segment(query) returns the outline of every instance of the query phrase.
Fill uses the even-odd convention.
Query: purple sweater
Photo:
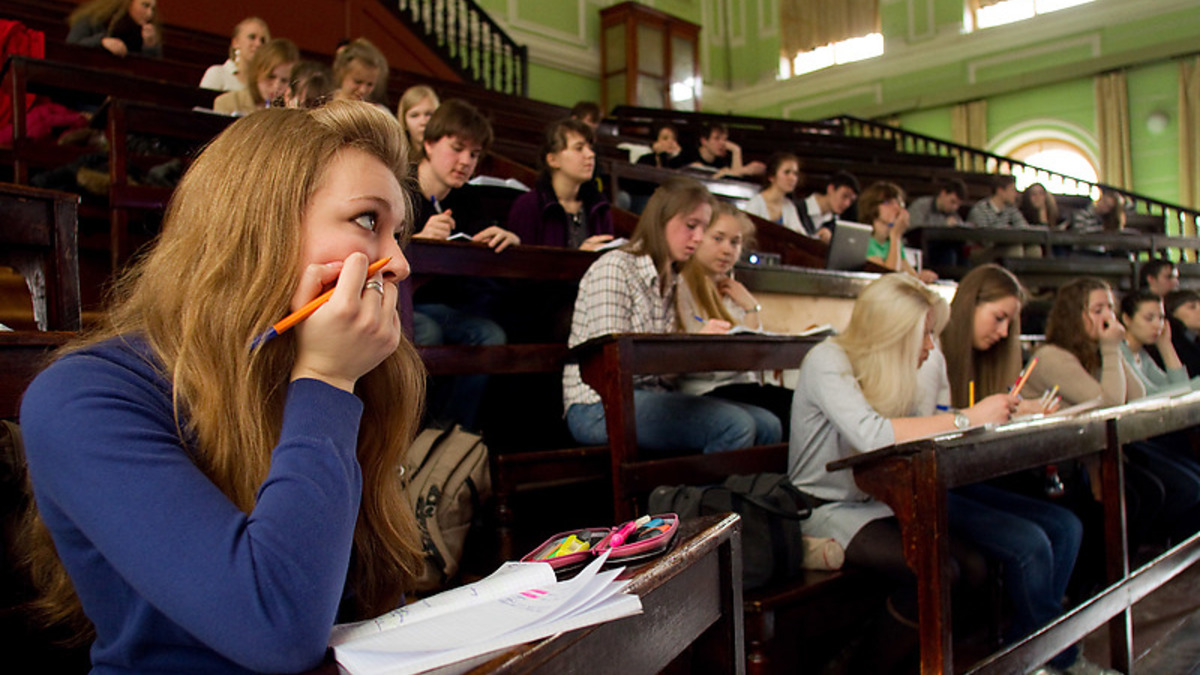
[[[299,672],[321,663],[345,583],[361,492],[361,477],[355,451],[362,405],[357,397],[316,380],[299,379],[288,386],[283,423],[267,479],[259,489],[256,506],[249,515],[236,508],[196,466],[179,438],[171,404],[171,386],[143,341],[115,339],[59,359],[34,380],[23,399],[21,419],[36,502],[97,634],[91,653],[94,673],[164,672],[185,673]]]
[[[507,228],[519,236],[523,245],[567,247],[567,215],[554,192],[548,176],[543,172],[534,189],[518,197],[513,204],[508,215]],[[588,236],[614,233],[609,204],[597,188],[594,180],[584,183],[580,188],[579,195],[587,220]]]

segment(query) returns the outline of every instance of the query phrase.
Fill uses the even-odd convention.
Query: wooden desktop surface
[[[1002,673],[1030,670],[1108,621],[1114,668],[1129,673],[1133,663],[1130,605],[1197,560],[1200,538],[1194,537],[1131,575],[1127,562],[1121,444],[1200,424],[1200,392],[1172,398],[1146,399],[1121,406],[1099,409],[1074,417],[1048,418],[1007,425],[995,430],[976,430],[893,446],[830,463],[829,470],[852,469],[860,488],[892,507],[900,523],[907,561],[916,574],[920,607],[921,673],[952,673],[949,564],[946,496],[948,489],[1021,470],[1098,452],[1101,463],[1101,499],[1104,511],[1107,589],[1023,642],[981,662],[973,672]]]
[[[723,514],[682,521],[675,541],[667,553],[642,565],[628,567],[622,577],[632,580],[628,590],[642,598],[643,614],[568,632],[502,651],[468,671],[470,675],[498,674],[509,675],[543,673],[555,675],[609,673],[656,673],[669,665],[674,659],[691,647],[693,661],[689,672],[743,674],[745,670],[742,603],[740,519],[735,515]],[[335,675],[339,668],[331,660],[309,675]],[[453,666],[428,672],[445,672]]]

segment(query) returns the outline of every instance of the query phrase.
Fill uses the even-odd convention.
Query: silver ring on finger
[[[384,290],[383,283],[378,280],[369,280],[364,287],[364,292],[367,290],[373,290],[378,291],[381,295],[384,295]]]

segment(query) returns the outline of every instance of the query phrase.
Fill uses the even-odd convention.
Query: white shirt
[[[210,66],[206,71],[200,83],[200,87],[220,91],[238,91],[244,89],[245,85],[238,76],[238,66],[230,59],[222,64]]]
[[[795,203],[792,199],[785,196],[781,211],[781,219],[775,222],[801,234],[807,234],[800,219]],[[745,209],[746,212],[766,219],[771,220],[766,202],[760,193],[751,198]]]

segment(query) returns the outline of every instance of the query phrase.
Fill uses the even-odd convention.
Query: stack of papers
[[[629,581],[617,581],[621,568],[600,572],[608,553],[599,556],[572,580],[557,582],[552,568],[547,563],[508,563],[483,580],[418,601],[377,618],[360,623],[335,626],[330,642],[339,666],[353,675],[400,675],[425,671],[571,630],[640,613],[642,609],[639,597],[624,592]]]

